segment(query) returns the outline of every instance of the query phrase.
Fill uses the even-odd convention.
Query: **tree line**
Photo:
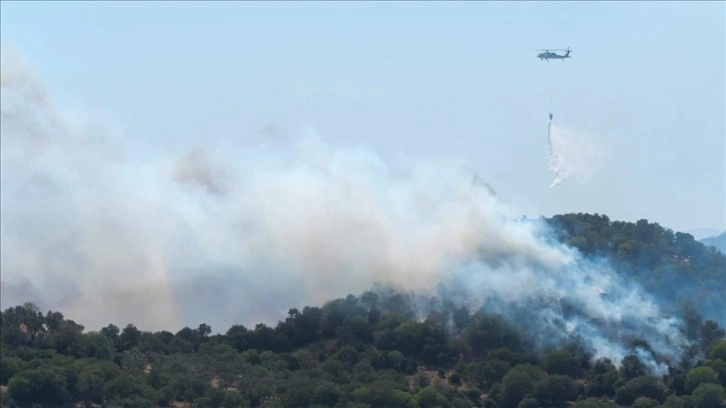
[[[92,332],[57,311],[42,312],[33,302],[0,311],[0,402],[3,407],[62,406],[156,407],[161,406],[230,407],[418,407],[557,408],[571,406],[578,408],[635,407],[702,408],[723,407],[726,400],[726,334],[717,322],[703,317],[699,303],[679,308],[685,324],[682,331],[692,344],[681,361],[673,362],[667,375],[653,375],[638,350],[648,349],[647,343],[633,338],[629,353],[619,361],[595,359],[581,338],[570,338],[546,348],[532,346],[535,334],[501,315],[454,306],[450,301],[428,309],[423,317],[411,294],[390,290],[379,290],[332,300],[319,307],[290,309],[285,319],[272,326],[260,323],[252,327],[235,325],[216,335],[206,323],[176,331],[145,332],[130,324],[120,328],[112,324]],[[580,249],[586,256],[604,256],[614,259],[634,279],[645,279],[667,264],[705,294],[712,293],[702,285],[726,282],[725,269],[718,269],[726,259],[693,244],[693,240],[648,223],[614,223],[600,215],[572,214],[550,218],[558,239]]]
[[[698,359],[683,361],[664,377],[653,376],[635,351],[616,363],[607,359],[594,359],[575,340],[549,350],[535,351],[527,347],[526,334],[503,317],[459,308],[446,313],[432,313],[422,321],[414,319],[413,312],[386,307],[402,299],[381,299],[370,291],[359,297],[351,296],[329,302],[323,306],[289,310],[287,318],[273,327],[258,323],[253,329],[236,324],[222,334],[211,335],[211,327],[202,323],[195,329],[186,327],[176,333],[141,331],[131,324],[121,329],[113,325],[89,332],[57,311],[44,314],[31,302],[2,311],[0,380],[3,406],[69,406],[79,402],[115,406],[168,406],[181,401],[201,407],[438,407],[460,407],[483,406],[491,408],[563,407],[572,402],[578,407],[718,407],[726,397],[726,343],[723,329],[709,321],[700,323]]]

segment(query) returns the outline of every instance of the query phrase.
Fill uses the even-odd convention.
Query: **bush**
[[[695,408],[715,408],[725,406],[724,401],[726,398],[726,390],[721,386],[716,384],[706,383],[698,386],[693,392],[691,396],[691,405]]]
[[[616,390],[616,395],[615,402],[619,405],[630,406],[639,397],[648,397],[660,402],[664,400],[666,392],[665,386],[655,378],[646,376],[639,376],[628,381],[621,387]]]
[[[717,372],[713,369],[709,367],[704,366],[700,366],[692,369],[687,373],[686,378],[686,391],[691,392],[694,390],[700,385],[706,383],[719,384],[719,376]]]
[[[551,375],[542,379],[535,384],[534,389],[535,395],[538,401],[544,406],[563,406],[569,401],[574,401],[578,395],[578,384],[570,377],[563,375]]]
[[[635,401],[632,406],[632,408],[657,408],[659,405],[658,401],[648,397],[638,397]]]

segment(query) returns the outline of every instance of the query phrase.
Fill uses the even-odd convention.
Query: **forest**
[[[86,331],[82,323],[65,318],[61,311],[42,311],[31,301],[0,312],[0,401],[3,407],[64,406],[153,407],[394,407],[581,408],[634,407],[705,408],[726,407],[726,332],[723,327],[726,286],[726,255],[695,241],[691,235],[672,231],[643,219],[635,223],[611,221],[607,216],[595,214],[566,214],[544,219],[554,232],[551,238],[577,249],[586,257],[607,259],[626,278],[639,284],[665,304],[683,323],[679,329],[688,341],[679,361],[667,361],[667,373],[656,373],[647,365],[642,349],[658,359],[658,352],[643,339],[628,338],[630,352],[618,361],[594,357],[590,345],[582,337],[565,337],[557,343],[539,341],[545,334],[485,306],[475,309],[427,298],[393,288],[380,287],[328,301],[324,305],[290,309],[286,317],[273,326],[260,323],[251,328],[239,324],[215,331],[205,323],[176,331],[143,332],[131,323],[121,327],[110,324],[98,331]]]

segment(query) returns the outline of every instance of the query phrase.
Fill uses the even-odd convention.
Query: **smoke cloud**
[[[46,309],[58,310],[91,329],[132,322],[144,330],[175,330],[204,322],[221,331],[236,323],[274,322],[285,315],[288,308],[319,304],[329,299],[363,291],[380,282],[416,292],[434,294],[443,282],[458,303],[513,312],[502,305],[535,301],[545,306],[528,310],[529,323],[545,327],[563,326],[551,339],[574,335],[585,337],[598,354],[618,360],[626,352],[628,336],[646,339],[659,354],[674,355],[682,341],[675,320],[664,317],[657,304],[640,289],[625,283],[608,265],[585,260],[571,249],[552,242],[545,227],[535,221],[518,219],[496,198],[490,188],[459,163],[407,158],[388,164],[367,147],[336,147],[325,142],[313,131],[305,131],[287,147],[218,145],[190,148],[186,155],[168,157],[151,154],[150,150],[119,138],[91,117],[72,115],[59,107],[21,64],[7,62],[2,56],[2,215],[0,219],[3,308],[29,300]],[[555,141],[568,140],[567,133],[553,132]]]

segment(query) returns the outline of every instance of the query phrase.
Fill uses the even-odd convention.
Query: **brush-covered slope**
[[[203,323],[176,331],[145,332],[137,329],[133,322],[121,328],[111,324],[94,333],[57,312],[43,312],[31,303],[5,309],[0,317],[2,406],[71,406],[78,403],[136,407],[181,405],[205,407],[461,407],[484,406],[491,408],[648,406],[705,408],[722,406],[726,395],[726,337],[718,322],[706,319],[708,309],[723,302],[713,285],[725,284],[725,257],[688,237],[644,221],[636,223],[612,222],[600,215],[568,214],[546,220],[557,230],[556,238],[580,249],[588,258],[611,260],[619,274],[642,283],[674,316],[673,323],[685,340],[674,350],[661,350],[663,345],[651,344],[627,326],[635,321],[588,322],[587,328],[602,324],[596,337],[586,330],[572,332],[569,326],[592,315],[585,304],[558,299],[558,316],[542,326],[540,309],[551,307],[539,299],[519,299],[504,306],[501,299],[467,307],[443,288],[438,294],[423,295],[380,286],[357,296],[351,295],[314,306],[291,310],[279,324],[214,328]],[[595,356],[605,354],[597,341],[605,334],[621,340],[626,353],[615,359]],[[700,298],[689,306],[680,302],[686,297],[670,299],[665,275]],[[676,361],[666,355],[680,355]]]
[[[723,326],[726,322],[726,296],[726,254],[695,240],[692,235],[674,231],[643,219],[634,223],[610,220],[606,215],[577,213],[557,215],[547,220],[560,241],[576,248],[589,258],[604,257],[622,275],[639,283],[671,310],[685,303],[697,302],[699,311],[709,318],[719,321]]]

